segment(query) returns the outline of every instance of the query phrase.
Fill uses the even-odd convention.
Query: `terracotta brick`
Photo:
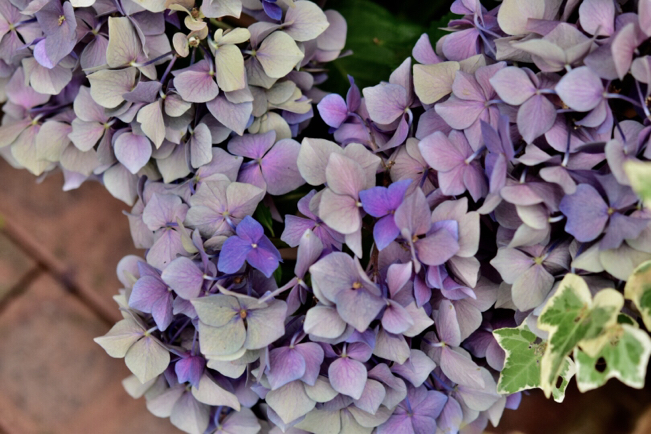
[[[129,207],[113,197],[97,182],[87,182],[78,189],[67,192],[62,191],[63,179],[60,173],[47,176],[42,182],[37,183],[36,178],[25,170],[16,170],[0,159],[0,213],[29,233],[48,251],[69,266],[72,277],[85,286],[98,292],[105,306],[114,307],[111,297],[118,291],[119,283],[115,275],[115,268],[119,260],[127,254],[139,253],[133,246],[129,231],[128,219],[121,212]]]
[[[75,434],[80,433],[115,434],[167,433],[178,432],[167,420],[157,418],[147,412],[143,400],[134,400],[122,390],[121,380],[130,374],[121,360],[111,358],[91,339],[105,333],[108,327],[73,296],[69,294],[50,276],[44,274],[36,278],[24,294],[9,304],[0,316],[0,428],[10,434],[51,433]]]
[[[2,300],[13,287],[20,282],[21,279],[36,266],[36,262],[29,257],[19,248],[15,245],[4,235],[0,232],[0,300]]]

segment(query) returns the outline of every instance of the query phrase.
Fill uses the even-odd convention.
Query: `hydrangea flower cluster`
[[[138,180],[143,177],[170,183],[181,180],[213,161],[212,146],[226,141],[231,134],[275,132],[280,140],[296,136],[313,117],[312,103],[323,95],[314,85],[325,80],[323,64],[339,57],[346,40],[346,21],[336,11],[323,11],[312,1],[209,0],[195,4],[193,0],[100,0],[44,1],[1,0],[0,9],[0,84],[4,115],[0,129],[0,151],[15,167],[24,167],[37,176],[60,167],[65,175],[64,189],[73,189],[89,178],[100,179],[111,194],[131,205],[136,201]]]
[[[9,24],[0,43],[7,98],[0,141],[7,156],[37,174],[61,166],[70,189],[89,177],[99,176],[112,194],[134,206],[128,216],[135,245],[146,250],[145,257],[127,256],[117,267],[123,287],[116,299],[124,318],[97,341],[111,357],[123,358],[133,374],[123,384],[132,397],[146,397],[148,410],[188,433],[415,433],[478,433],[499,422],[504,410],[517,408],[523,390],[539,387],[559,402],[572,376],[582,391],[594,389],[614,377],[633,387],[642,387],[651,350],[651,339],[640,323],[651,329],[651,212],[649,208],[649,123],[651,0],[621,1],[506,0],[490,12],[476,0],[456,0],[450,9],[460,17],[449,23],[450,33],[434,44],[423,34],[409,57],[383,83],[360,90],[351,77],[347,96],[324,95],[312,86],[324,79],[322,64],[339,56],[345,41],[345,22],[337,12],[324,12],[309,0],[212,0],[199,5],[159,1],[5,2],[1,14]],[[335,139],[295,139],[312,115],[311,102],[318,102],[318,112]],[[282,215],[280,202],[297,192],[298,215]],[[229,25],[243,10],[256,21],[245,28]],[[170,44],[166,29],[176,28]],[[285,224],[278,239],[273,230]]]

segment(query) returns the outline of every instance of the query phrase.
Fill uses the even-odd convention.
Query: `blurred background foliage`
[[[338,10],[347,19],[348,25],[347,49],[353,50],[353,55],[342,58],[334,62],[330,69],[328,81],[321,87],[325,90],[342,94],[348,89],[347,74],[352,75],[361,88],[372,86],[388,79],[391,72],[410,56],[412,47],[423,33],[427,33],[433,43],[446,33],[439,28],[446,26],[449,20],[456,16],[449,11],[452,1],[444,0],[326,0],[325,8]]]
[[[335,61],[330,66],[329,79],[320,87],[326,91],[345,94],[349,86],[347,75],[353,76],[360,88],[376,85],[381,81],[387,81],[391,72],[410,56],[412,48],[423,32],[428,34],[433,45],[448,32],[440,29],[447,26],[448,22],[458,16],[450,12],[451,0],[315,0],[325,9],[334,9],[340,12],[348,21],[347,49],[352,50],[353,54]],[[501,2],[493,0],[481,0],[482,5],[491,10]]]

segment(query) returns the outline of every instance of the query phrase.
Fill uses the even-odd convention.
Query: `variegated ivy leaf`
[[[632,160],[630,160],[624,163],[624,169],[630,181],[632,189],[642,198],[646,207],[651,207],[651,163]]]
[[[580,391],[585,392],[599,387],[606,383],[609,378],[616,378],[631,387],[640,389],[644,387],[645,377],[651,349],[651,339],[646,331],[640,329],[635,325],[616,323],[607,328],[606,332],[599,338],[603,340],[604,344],[600,352],[593,357],[576,347],[574,351],[574,358],[576,362],[577,374],[577,384]]]
[[[584,350],[593,356],[602,349],[594,341],[603,331],[607,327],[615,323],[617,316],[623,305],[623,296],[618,292],[612,289],[601,290],[593,299],[587,284],[582,277],[572,274],[567,274],[555,294],[549,299],[538,320],[538,327],[549,333],[548,345],[541,360],[541,388],[548,398],[552,393],[553,387],[562,370],[567,356],[573,351],[576,346],[586,342]]]
[[[547,341],[541,341],[528,327],[525,321],[518,328],[504,328],[496,330],[493,333],[498,343],[506,353],[505,363],[497,385],[497,392],[501,394],[512,394],[520,391],[541,387],[541,360],[547,346]],[[554,383],[552,393],[554,401],[563,402],[566,388],[575,371],[574,363],[570,358],[566,357],[559,376],[563,379],[559,388]]]
[[[651,330],[651,261],[646,261],[637,267],[630,276],[625,287],[625,298],[632,300],[635,305],[640,312],[646,328]]]

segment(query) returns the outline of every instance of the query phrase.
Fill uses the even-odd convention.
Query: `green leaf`
[[[636,328],[640,328],[637,322],[630,316],[624,313],[620,312],[618,315],[617,319],[617,323],[620,324],[626,324],[632,326]]]
[[[346,76],[352,74],[360,88],[376,85],[381,81],[387,81],[392,71],[396,68],[407,58],[411,56],[411,49],[420,36],[428,30],[424,27],[396,16],[374,2],[367,0],[347,0],[328,4],[342,14],[349,24],[347,37],[346,48],[353,51],[353,55],[334,61],[326,89],[344,95],[349,85]]]
[[[273,228],[273,221],[271,213],[270,208],[265,205],[261,203],[257,208],[254,214],[254,218],[264,227],[269,230],[272,237],[276,237]]]
[[[555,401],[559,403],[563,401],[565,396],[565,392],[570,380],[575,374],[576,370],[576,366],[574,362],[567,356],[563,365],[560,372],[558,378],[562,379],[560,386],[556,386],[556,381],[552,386],[552,397]]]
[[[651,350],[651,339],[646,331],[627,324],[614,324],[607,329],[603,338],[606,342],[601,351],[592,357],[577,347],[574,351],[574,357],[577,367],[577,384],[580,391],[585,392],[599,387],[606,383],[609,378],[616,378],[631,387],[640,389],[644,387],[645,376]]]
[[[616,322],[617,316],[623,305],[624,300],[620,293],[612,289],[605,289],[598,292],[593,301],[591,293],[585,280],[579,276],[572,274],[567,274],[555,294],[549,299],[538,320],[538,328],[549,332],[548,345],[541,360],[541,388],[548,398],[551,395],[554,383],[562,371],[564,362],[577,345],[581,344],[584,351],[592,355],[600,351],[602,342],[597,338],[603,332],[604,328]]]
[[[624,292],[626,298],[632,300],[635,305],[640,312],[645,325],[651,331],[651,261],[647,261],[638,266],[633,272],[627,281]]]
[[[274,271],[273,275],[275,280],[278,285],[281,283],[283,274],[281,265]]]
[[[505,363],[497,385],[497,392],[501,394],[510,394],[529,389],[540,388],[541,382],[541,360],[548,343],[539,339],[530,330],[524,321],[518,328],[504,328],[492,332],[498,343],[506,353]],[[574,373],[574,364],[570,358],[566,357],[560,375],[562,381],[559,388],[554,387],[552,393],[554,400],[558,402],[563,402],[566,387]]]
[[[624,169],[631,183],[631,186],[636,193],[642,198],[646,207],[651,207],[651,162],[631,161],[624,162]]]

